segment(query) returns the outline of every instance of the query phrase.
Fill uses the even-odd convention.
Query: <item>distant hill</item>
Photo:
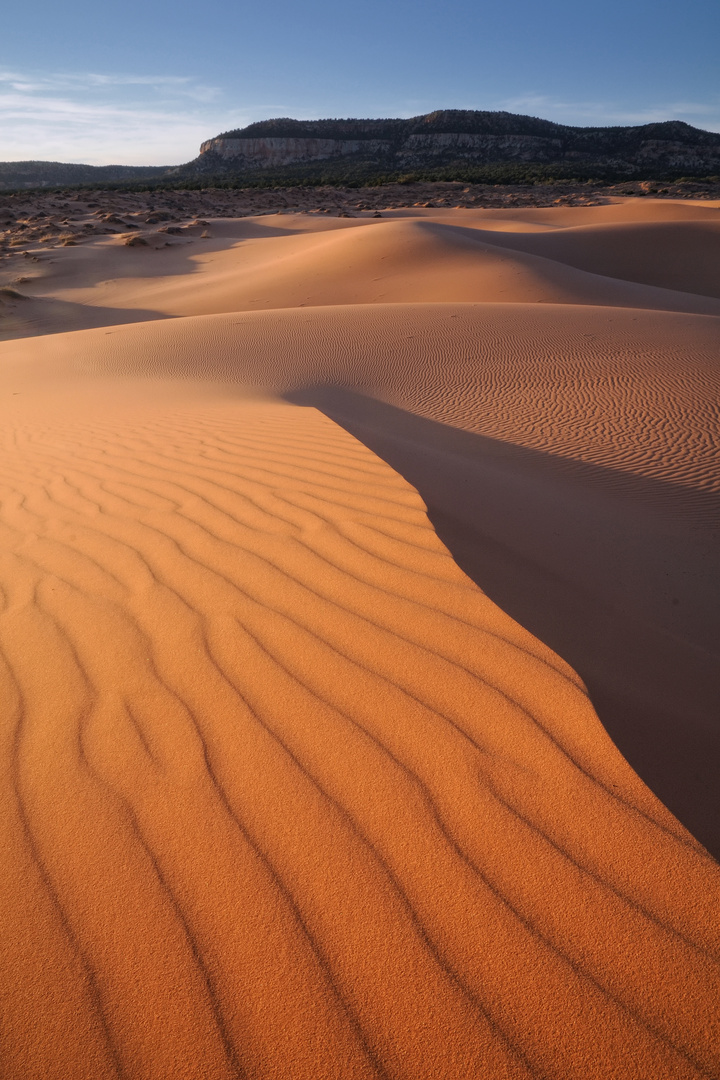
[[[18,162],[0,162],[0,190],[33,187],[48,187],[121,182],[135,182],[154,179],[168,173],[168,166],[123,166],[119,165],[97,166],[44,161],[20,161]]]
[[[182,165],[149,167],[79,165],[37,161],[0,163],[0,189],[58,186],[156,184],[183,186],[196,183],[354,183],[410,176],[420,179],[463,179],[505,183],[550,179],[675,179],[683,177],[720,175],[720,134],[704,131],[679,121],[620,127],[575,127],[506,112],[443,110],[407,119],[352,119],[303,121],[286,118],[266,120],[223,133],[203,143],[198,158]]]

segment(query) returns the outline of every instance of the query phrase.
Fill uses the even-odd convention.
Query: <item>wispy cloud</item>
[[[254,120],[246,111],[229,110],[220,89],[187,76],[143,74],[57,73],[37,73],[0,70],[0,160],[50,160],[81,161],[93,164],[174,164],[195,157],[200,142],[221,130]]]
[[[178,97],[186,96],[200,101],[214,100],[222,94],[219,88],[202,84],[188,76],[118,74],[103,74],[91,72],[46,74],[39,76],[28,75],[0,69],[0,83],[20,93],[79,93],[89,88],[109,90],[116,88],[145,87],[158,93]]]
[[[570,102],[556,99],[550,96],[536,93],[528,93],[496,102],[495,107],[514,112],[528,113],[563,123],[611,126],[641,124],[671,120],[681,120],[707,130],[720,131],[720,95],[716,102],[702,103],[689,101],[661,102],[650,107],[631,108],[612,101],[578,101]]]

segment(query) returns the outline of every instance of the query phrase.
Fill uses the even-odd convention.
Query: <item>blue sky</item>
[[[175,164],[196,156],[200,142],[226,129],[275,115],[301,118],[411,116],[439,108],[505,109],[574,124],[625,124],[677,118],[708,130],[720,131],[720,0],[604,0],[594,5],[564,0],[503,4],[464,0],[375,0],[346,6],[322,0],[229,3],[225,0],[120,0],[112,5],[96,0],[36,0],[25,6],[16,3],[5,7],[0,42],[0,160],[34,159],[136,164]]]

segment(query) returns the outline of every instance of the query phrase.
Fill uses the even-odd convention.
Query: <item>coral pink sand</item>
[[[645,201],[560,209],[401,212],[354,220],[288,216],[209,221],[209,238],[158,250],[105,238],[55,252],[26,284],[0,349],[0,684],[4,705],[1,733],[0,1072],[10,1080],[371,1080],[663,1080],[720,1076],[720,870],[706,847],[720,850],[717,792],[720,284],[717,273],[718,207]]]

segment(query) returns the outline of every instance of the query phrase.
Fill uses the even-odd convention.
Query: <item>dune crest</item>
[[[593,260],[618,258],[618,223],[597,243],[591,222],[540,229],[539,210],[524,234],[509,217],[491,251],[481,214],[463,226],[419,216],[375,225],[293,223],[286,235],[230,236],[189,273],[186,254],[127,249],[110,240],[67,254],[39,280],[75,327],[0,344],[0,683],[3,695],[0,914],[0,1072],[9,1078],[372,1080],[710,1078],[720,1073],[720,869],[701,842],[658,797],[665,773],[637,774],[600,721],[594,702],[614,688],[630,728],[636,708],[718,748],[711,717],[717,675],[716,534],[720,485],[718,315],[691,279],[623,282]],[[552,581],[575,665],[491,599],[503,565],[534,619]],[[259,249],[248,261],[278,307],[248,312],[230,287],[247,242]],[[372,301],[366,287],[374,266],[396,259],[388,276],[403,302]],[[133,321],[93,324],[90,277],[94,273],[104,319],[125,309]],[[318,275],[314,307],[290,305],[304,273]],[[170,254],[177,274],[138,274],[141,262]],[[535,304],[526,290],[560,288],[552,303]],[[594,623],[618,641],[619,652],[598,647]],[[699,791],[693,807],[715,837]],[[352,256],[355,268],[341,282],[337,267]],[[592,269],[571,268],[579,249]]]

